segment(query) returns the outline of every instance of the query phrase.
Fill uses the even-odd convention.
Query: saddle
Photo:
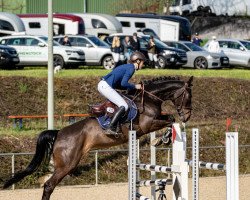
[[[89,113],[94,116],[97,117],[99,117],[105,115],[109,115],[107,116],[112,117],[118,108],[115,104],[108,100],[109,101],[105,101],[105,102],[100,104],[92,105],[90,107]]]
[[[108,100],[103,103],[89,106],[89,112],[92,116],[96,117],[99,123],[103,129],[107,129],[108,128],[112,118],[116,112],[118,108],[119,107],[110,101]],[[129,107],[129,108],[125,116],[120,120],[120,124],[122,124],[128,122],[129,122],[135,118],[137,114],[137,108],[134,102],[130,99],[125,96],[123,96]]]

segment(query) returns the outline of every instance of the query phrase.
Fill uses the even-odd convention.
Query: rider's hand
[[[136,84],[135,87],[137,89],[142,89],[142,85],[140,84]]]

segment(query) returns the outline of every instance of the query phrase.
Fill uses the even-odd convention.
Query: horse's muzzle
[[[183,110],[179,112],[180,120],[184,123],[185,123],[190,119],[191,115],[191,109],[183,109]]]

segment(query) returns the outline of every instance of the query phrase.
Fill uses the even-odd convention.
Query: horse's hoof
[[[163,142],[161,137],[159,137],[155,139],[151,142],[151,146],[152,146],[156,147],[161,145]]]

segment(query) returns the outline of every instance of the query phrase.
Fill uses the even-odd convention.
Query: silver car
[[[101,65],[106,69],[111,69],[114,67],[114,63],[111,51],[109,46],[104,42],[97,37],[92,35],[68,35],[68,38],[70,42],[72,47],[80,49],[84,51],[85,55],[85,61],[87,65]],[[61,44],[62,44],[64,36],[55,36],[54,39],[55,40]]]
[[[221,51],[222,51],[229,57],[230,65],[235,66],[250,67],[250,42],[245,40],[229,39],[218,39]],[[204,48],[206,48],[207,50],[210,41],[209,41],[205,44]]]
[[[179,42],[173,41],[166,41],[165,43],[170,46],[173,47],[186,51],[188,60],[187,64],[182,67],[192,67],[198,69],[216,68],[220,68],[225,67],[229,65],[229,60],[227,56],[225,54],[221,53],[211,53],[189,41],[177,41]]]

